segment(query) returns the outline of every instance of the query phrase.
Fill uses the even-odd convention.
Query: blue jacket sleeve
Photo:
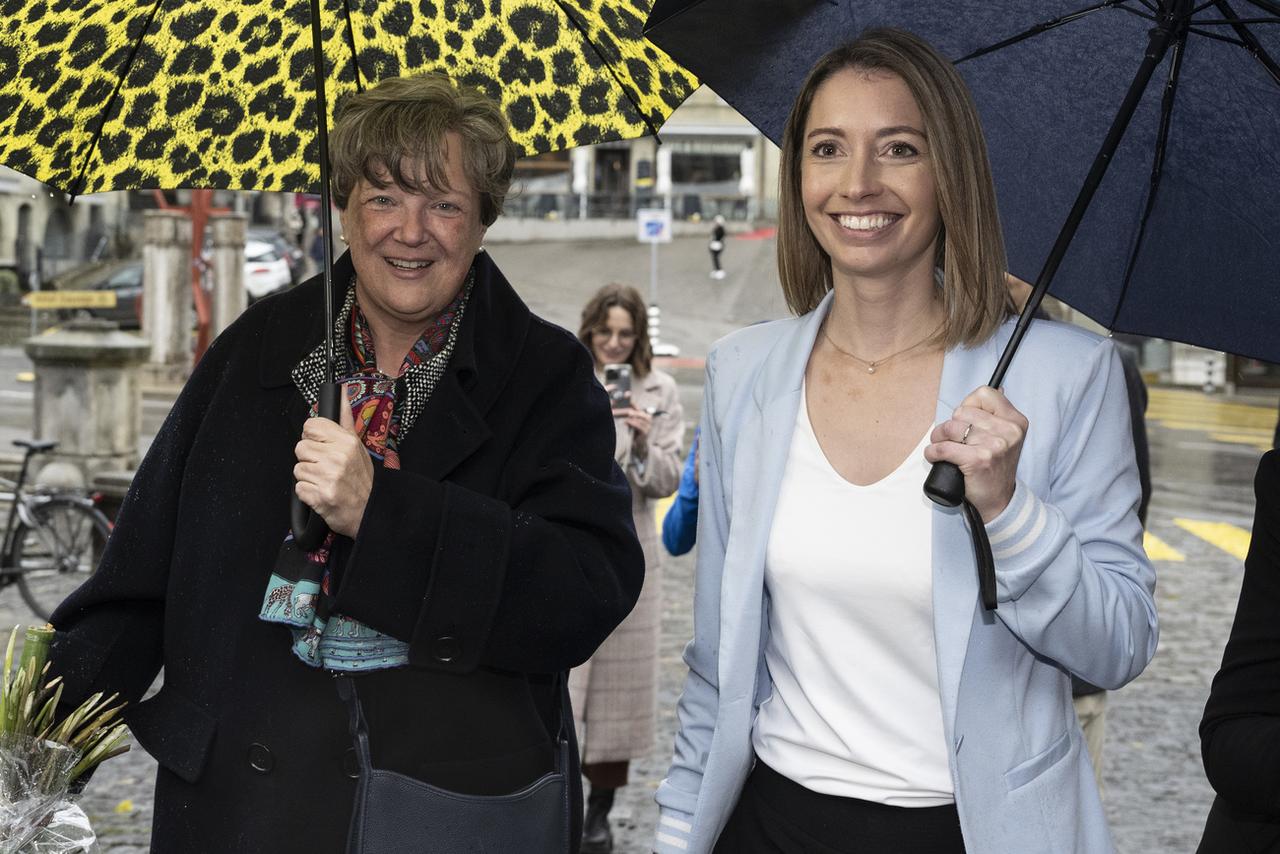
[[[986,526],[995,559],[999,607],[995,615],[1033,650],[1054,660],[1082,679],[1105,689],[1117,689],[1140,674],[1155,652],[1158,634],[1154,596],[1155,574],[1142,546],[1142,528],[1137,516],[1140,493],[1122,367],[1110,341],[1101,341],[1077,374],[1066,411],[1073,415],[1061,430],[1049,493],[1041,497],[1019,478],[1010,505]]]
[[[700,433],[700,429],[695,432],[691,447],[684,466],[677,493],[673,503],[664,517],[662,529],[662,542],[667,551],[673,555],[682,555],[691,550],[696,541],[696,535],[699,495],[695,469]]]
[[[689,670],[676,710],[678,726],[672,763],[655,796],[661,810],[654,849],[662,854],[680,854],[688,849],[692,823],[718,715],[720,699],[718,677],[720,595],[729,526],[728,508],[722,482],[723,461],[720,443],[720,430],[715,411],[715,352],[707,358],[700,442],[705,442],[701,456],[701,490],[707,495],[698,522],[699,549],[695,574],[694,636],[684,650],[684,660]]]

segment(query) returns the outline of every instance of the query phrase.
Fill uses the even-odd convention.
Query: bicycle
[[[47,620],[55,607],[93,573],[113,526],[97,506],[95,498],[70,492],[24,489],[30,462],[36,455],[53,450],[58,442],[15,440],[13,445],[26,449],[17,481],[0,478],[0,486],[12,492],[0,492],[0,499],[10,503],[0,548],[0,589],[15,583],[23,600],[39,618]]]

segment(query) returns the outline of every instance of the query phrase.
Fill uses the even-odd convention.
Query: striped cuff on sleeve
[[[1033,545],[1044,531],[1048,520],[1047,506],[1019,479],[1010,503],[996,518],[985,524],[994,559],[998,562],[1015,558]]]
[[[659,854],[678,854],[689,849],[692,826],[689,816],[664,810],[660,815],[655,837],[655,851]]]

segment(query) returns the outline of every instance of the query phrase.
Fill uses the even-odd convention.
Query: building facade
[[[718,215],[744,223],[776,217],[778,149],[709,88],[701,87],[683,103],[654,137],[598,145],[524,159],[518,164],[515,190],[507,206],[507,216],[550,219],[632,219],[639,208],[668,207],[677,221],[698,221]]]
[[[125,193],[107,193],[81,196],[72,204],[65,195],[35,180],[0,166],[0,293],[28,289],[47,279],[84,262],[114,254],[119,225],[123,222],[128,202]]]

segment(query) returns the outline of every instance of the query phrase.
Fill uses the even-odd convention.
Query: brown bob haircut
[[[628,361],[635,376],[641,378],[648,375],[651,369],[653,355],[647,327],[647,304],[638,291],[633,287],[618,283],[611,283],[599,289],[582,310],[578,338],[595,357],[592,345],[592,333],[606,327],[609,310],[614,307],[621,307],[629,313],[636,338],[634,347]]]
[[[499,106],[479,91],[461,88],[444,75],[435,73],[386,79],[370,89],[345,96],[337,105],[333,130],[330,136],[331,188],[336,206],[344,210],[358,181],[362,178],[373,186],[386,187],[379,173],[389,173],[392,181],[407,193],[451,189],[445,180],[446,134],[453,131],[461,137],[464,174],[480,196],[480,221],[487,228],[501,215],[519,151],[509,138],[507,122]],[[411,169],[420,160],[424,167],[425,185],[416,183]]]
[[[901,29],[868,29],[854,41],[829,52],[813,66],[795,102],[785,128],[781,153],[778,242],[779,272],[787,305],[797,316],[813,310],[833,286],[830,258],[814,237],[806,221],[801,191],[801,169],[805,131],[815,92],[831,76],[845,69],[896,75],[906,83],[922,113],[937,190],[941,227],[936,265],[943,269],[943,297],[947,317],[940,335],[947,347],[975,345],[989,338],[1014,309],[1005,280],[1006,257],[985,140],[976,108],[966,85],[952,64],[923,39]]]

